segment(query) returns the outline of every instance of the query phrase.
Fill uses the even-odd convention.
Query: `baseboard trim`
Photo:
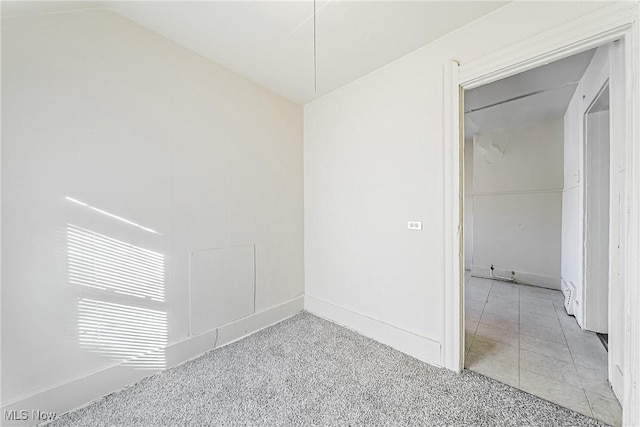
[[[555,290],[561,290],[561,277],[550,276],[533,273],[518,271],[516,269],[516,279],[517,283],[547,288]],[[477,266],[473,265],[471,269],[471,276],[491,279],[489,267]],[[495,269],[495,274],[504,277],[511,277],[511,271]]]
[[[438,367],[442,366],[441,357],[441,347],[440,343],[431,339],[397,327],[367,316],[305,294],[304,303],[305,310],[313,314],[350,329],[422,361]]]
[[[32,411],[53,412],[59,416],[70,411],[86,406],[109,394],[126,388],[146,377],[152,376],[162,370],[143,370],[121,364],[118,364],[69,381],[2,404],[1,425],[34,425],[41,421],[32,419]],[[169,369],[196,358],[213,349],[217,339],[216,348],[229,344],[282,321],[304,310],[304,297],[300,296],[275,306],[255,313],[196,336],[190,337],[169,345],[165,349],[166,364]],[[29,419],[12,421],[5,420],[5,411],[26,411]]]

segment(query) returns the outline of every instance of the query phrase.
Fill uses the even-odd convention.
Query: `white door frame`
[[[637,77],[640,73],[640,34],[639,30],[640,2],[623,2],[609,6],[557,27],[546,31],[479,59],[463,64],[452,61],[446,65],[444,76],[444,239],[444,335],[442,345],[442,366],[455,371],[462,371],[464,358],[464,269],[462,193],[463,172],[461,168],[463,151],[462,130],[462,91],[480,86],[619,39],[625,39],[625,82],[627,94],[624,118],[624,135],[616,140],[622,141],[626,160],[625,186],[626,216],[625,230],[626,244],[624,281],[625,303],[625,363],[623,421],[625,425],[640,425],[640,289],[640,180],[640,83]]]
[[[617,215],[619,210],[611,208],[616,188],[614,168],[616,159],[610,154],[616,154],[611,148],[609,109],[607,109],[606,130],[606,140],[602,139],[602,133],[593,137],[594,123],[605,122],[598,114],[591,111],[595,104],[610,86],[610,71],[607,71],[605,82],[593,96],[584,111],[579,111],[583,122],[582,151],[583,155],[582,164],[582,213],[582,288],[583,294],[581,300],[583,326],[586,330],[602,333],[608,333],[610,277],[609,273],[610,255],[613,250],[610,246],[615,239],[611,239],[613,232],[608,228],[611,222],[616,222],[615,217],[606,222],[606,234],[598,227],[602,224],[598,220],[602,212],[593,215],[598,203],[593,205],[593,201],[606,196],[608,201],[606,215]],[[598,181],[606,172],[607,184],[605,185]],[[594,159],[607,159],[606,163],[594,164]],[[607,50],[609,59],[611,62],[611,53]],[[606,273],[606,278],[598,275]],[[603,262],[602,256],[606,256],[606,261]],[[595,129],[602,129],[601,125]]]

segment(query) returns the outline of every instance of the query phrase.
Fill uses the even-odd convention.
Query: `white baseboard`
[[[84,406],[106,395],[120,390],[160,371],[158,370],[144,370],[122,364],[118,364],[90,374],[3,404],[0,425],[33,425],[39,422],[32,418],[32,411],[53,412],[59,415]],[[231,343],[288,318],[303,310],[304,302],[302,295],[274,307],[258,312],[218,328],[217,348]],[[216,340],[216,329],[200,334],[169,345],[165,349],[165,357],[167,369],[198,357],[212,349]],[[17,411],[18,416],[25,410],[29,419],[20,421],[8,421],[5,416],[6,411]]]
[[[519,271],[515,270],[516,275],[515,275],[517,283],[541,287],[557,290],[561,290],[561,281],[560,277],[550,276],[533,273]],[[471,269],[471,273],[472,277],[490,278],[490,267],[478,266],[473,265]],[[511,271],[495,269],[493,274],[504,277],[511,277]]]
[[[440,343],[430,339],[355,312],[305,294],[304,306],[306,311],[350,329],[420,360],[435,366],[442,366]]]

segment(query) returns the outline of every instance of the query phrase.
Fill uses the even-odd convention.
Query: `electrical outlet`
[[[410,230],[422,230],[422,222],[420,221],[409,221],[407,227]]]

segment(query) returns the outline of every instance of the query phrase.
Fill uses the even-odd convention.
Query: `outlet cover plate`
[[[420,221],[408,221],[407,228],[410,230],[415,230],[417,231],[422,230],[422,222]]]

